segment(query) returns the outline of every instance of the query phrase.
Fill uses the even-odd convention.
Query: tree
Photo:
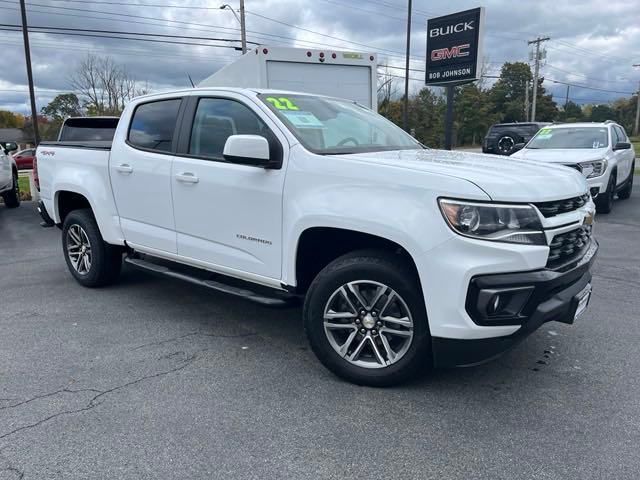
[[[435,95],[429,88],[423,87],[416,96],[410,99],[409,104],[409,124],[415,132],[415,137],[422,143],[431,147],[442,147],[444,142],[444,122],[446,103],[444,99],[440,96]]]
[[[475,145],[486,133],[491,124],[496,123],[498,115],[491,113],[492,105],[487,91],[483,90],[476,84],[468,84],[456,89],[455,104],[455,118],[454,125],[456,133],[456,144],[460,145],[465,144],[470,144]]]
[[[589,120],[593,122],[603,122],[607,120],[612,120],[616,118],[616,113],[614,109],[610,106],[605,104],[596,105],[592,108],[591,113]]]
[[[61,94],[56,96],[49,104],[42,108],[41,113],[46,116],[55,121],[61,121],[70,116],[78,116],[82,115],[82,109],[78,97],[73,93],[68,93],[66,94]]]
[[[584,115],[582,109],[579,105],[572,101],[568,101],[563,110],[559,115],[559,119],[564,122],[578,122],[584,120]]]
[[[387,66],[379,78],[377,93],[378,99],[378,111],[383,115],[387,114],[392,98],[396,91],[394,83],[395,78],[389,71]]]
[[[632,132],[634,127],[637,101],[639,96],[635,95],[629,98],[620,98],[611,103],[616,115],[614,119],[624,127],[628,134]]]
[[[558,118],[559,112],[557,105],[551,94],[546,94],[546,90],[543,86],[544,77],[540,77],[538,81],[536,108],[536,121],[543,121],[552,122]]]
[[[500,77],[490,90],[490,98],[493,105],[492,112],[498,116],[498,121],[503,122],[526,121],[525,108],[525,103],[526,89],[532,79],[532,75],[531,70],[528,64],[523,62],[517,62],[511,63],[507,62],[502,66]]]
[[[22,115],[18,114],[8,111],[0,110],[0,128],[22,128],[24,125],[24,118]]]
[[[445,103],[444,99],[434,94],[429,88],[425,87],[416,95],[409,98],[409,109],[408,114],[409,124],[413,133],[415,134],[415,138],[427,146],[434,147],[442,146],[444,137],[444,123]],[[397,100],[390,100],[386,105],[385,109],[380,113],[400,127],[402,125],[403,109],[403,101],[404,97]]]
[[[119,115],[129,100],[147,91],[147,87],[141,87],[125,69],[119,66],[109,57],[100,57],[89,54],[80,64],[69,80],[71,85],[80,95],[84,101],[84,105],[90,115]]]

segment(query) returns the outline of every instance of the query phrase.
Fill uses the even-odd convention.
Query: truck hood
[[[588,189],[586,181],[580,173],[572,169],[533,161],[516,159],[509,157],[457,151],[428,149],[424,150],[408,150],[364,153],[347,155],[340,155],[345,159],[355,160],[459,178],[471,182],[487,193],[493,201],[523,202],[536,202],[563,199],[584,194]],[[457,192],[450,192],[454,197]]]
[[[529,149],[525,148],[513,154],[508,158],[524,159],[541,162],[551,163],[572,164],[576,164],[582,162],[598,160],[602,159],[606,156],[607,148],[595,149]]]

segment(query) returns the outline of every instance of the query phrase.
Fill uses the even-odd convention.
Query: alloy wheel
[[[384,368],[397,362],[407,353],[413,339],[414,324],[411,313],[404,299],[392,288],[379,282],[364,280],[359,280],[344,284],[334,291],[325,305],[323,316],[325,334],[332,348],[349,363],[363,368]]]
[[[503,154],[507,154],[511,152],[513,149],[515,145],[515,141],[512,137],[508,136],[505,136],[500,138],[497,145],[498,147],[498,151]]]
[[[80,225],[72,224],[67,231],[67,240],[66,244],[68,257],[73,267],[79,275],[84,275],[88,274],[91,268],[92,259],[91,244],[85,231]]]

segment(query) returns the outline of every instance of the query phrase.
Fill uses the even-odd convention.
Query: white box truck
[[[198,87],[230,87],[271,89],[301,92],[325,95],[353,100],[377,112],[377,56],[373,53],[349,52],[329,49],[323,50],[302,49],[298,48],[259,46],[218,71],[200,83]]]

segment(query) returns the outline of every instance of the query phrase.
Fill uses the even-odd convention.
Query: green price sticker
[[[280,98],[272,97],[267,97],[266,100],[273,105],[276,109],[281,110],[300,110],[289,98],[285,97],[278,97]]]

